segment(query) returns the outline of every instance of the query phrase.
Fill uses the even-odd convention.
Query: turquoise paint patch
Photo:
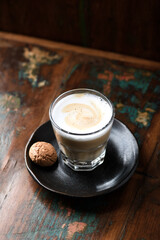
[[[128,114],[129,117],[132,123],[139,127],[139,128],[148,127],[150,126],[151,121],[154,114],[157,109],[157,105],[155,103],[151,102],[146,103],[143,109],[137,109],[136,107],[132,106],[125,105],[114,102],[114,105],[117,110],[121,113],[124,114]]]
[[[149,86],[152,79],[152,76],[148,77],[145,76],[144,78],[143,74],[141,74],[138,72],[137,72],[133,75],[136,77],[132,80],[128,81],[123,80],[119,81],[119,86],[123,89],[127,89],[132,86],[137,90],[141,90],[142,94],[145,94]]]
[[[114,103],[116,110],[117,110],[121,113],[124,114],[128,114],[129,117],[132,123],[136,124],[136,120],[135,120],[138,115],[138,110],[133,106],[126,106],[128,105],[124,106],[124,104],[122,107],[118,108],[116,107],[117,105],[115,101]]]

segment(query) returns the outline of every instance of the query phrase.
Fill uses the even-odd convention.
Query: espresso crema
[[[78,94],[72,94],[65,97],[58,102],[54,108],[52,114],[52,116],[56,124],[62,129],[69,132],[74,133],[81,133],[79,134],[91,133],[103,128],[110,120],[112,116],[112,110],[108,103],[105,100],[98,96],[94,95],[90,93],[80,93]]]

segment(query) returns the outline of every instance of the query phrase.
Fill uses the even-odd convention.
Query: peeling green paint
[[[21,63],[21,69],[19,70],[18,77],[21,83],[22,80],[27,79],[33,88],[42,87],[49,85],[49,83],[47,79],[45,79],[41,76],[39,76],[40,68],[43,65],[48,64],[46,65],[51,65],[56,63],[60,61],[61,57],[61,56],[56,53],[50,52],[37,47],[33,47],[32,49],[26,48],[24,48],[24,56],[27,61]]]
[[[119,112],[124,114],[128,114],[131,121],[133,123],[140,128],[147,127],[151,126],[150,125],[151,120],[157,108],[157,105],[154,103],[147,103],[144,107],[143,109],[139,109],[133,106],[125,105],[121,103],[118,103],[114,102],[114,104],[116,108]]]

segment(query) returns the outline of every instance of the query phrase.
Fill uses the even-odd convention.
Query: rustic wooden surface
[[[94,0],[45,0],[18,0],[14,1],[8,0],[0,0],[0,31],[12,32],[29,36],[44,38],[55,41],[78,45],[107,51],[111,51],[144,58],[160,61],[160,13],[159,15],[160,4],[159,0],[132,1],[124,0],[102,0],[98,1]]]
[[[38,239],[63,239],[92,239],[99,240],[111,239],[160,240],[160,131],[160,63],[152,62],[104,52],[71,46],[9,34],[0,33],[0,152],[0,239],[21,240]],[[51,101],[62,92],[76,87],[84,87],[93,88],[100,91],[110,98],[114,104],[116,111],[116,118],[122,121],[132,131],[138,142],[140,150],[139,164],[135,173],[127,184],[116,191],[99,197],[81,199],[68,197],[49,192],[37,184],[29,174],[25,166],[24,157],[24,148],[32,132],[41,124],[48,120],[48,111]]]

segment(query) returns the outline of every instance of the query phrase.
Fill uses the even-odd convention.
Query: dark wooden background
[[[0,0],[0,31],[4,31],[38,37],[60,42],[70,43],[71,44],[93,48],[125,54],[138,57],[160,61],[160,1],[158,0],[104,0],[33,0]]]

